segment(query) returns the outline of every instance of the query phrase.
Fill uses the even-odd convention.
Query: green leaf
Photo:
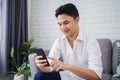
[[[24,56],[23,61],[23,63],[26,62],[27,58],[27,56]]]
[[[120,48],[120,42],[115,43],[118,45],[116,46]]]
[[[14,71],[10,71],[10,72],[7,73],[9,74],[16,74],[18,72]]]
[[[12,47],[10,51],[10,55],[12,59],[14,56],[14,47]]]
[[[29,66],[25,68],[24,72],[25,76],[30,76],[31,75],[30,68]],[[28,65],[29,65],[29,64],[28,63]]]
[[[29,45],[31,45],[33,43],[34,39],[31,39],[28,41]]]
[[[33,48],[30,49],[30,54],[35,52],[35,49]]]
[[[14,66],[15,65],[13,61],[11,60],[9,60],[12,65]]]

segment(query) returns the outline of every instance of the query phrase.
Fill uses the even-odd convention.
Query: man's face
[[[79,18],[78,16],[75,20],[74,18],[70,16],[65,14],[61,14],[60,16],[59,14],[57,18],[60,29],[64,34],[66,37],[73,37],[74,35],[77,31],[78,27]]]

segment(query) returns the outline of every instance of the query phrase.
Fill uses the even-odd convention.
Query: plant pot
[[[28,77],[24,77],[24,80],[28,80]]]
[[[24,80],[24,75],[23,74],[17,75],[18,74],[14,75],[14,80]]]

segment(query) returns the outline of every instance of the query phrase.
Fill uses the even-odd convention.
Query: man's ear
[[[80,17],[76,17],[75,21],[78,23],[80,19]]]

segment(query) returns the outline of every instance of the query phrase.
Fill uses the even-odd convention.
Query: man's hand
[[[55,71],[66,70],[67,70],[67,69],[69,65],[64,63],[61,61],[57,59],[52,57],[48,57],[51,61],[51,66]]]
[[[42,71],[45,72],[50,72],[50,66],[46,66],[47,64],[47,60],[43,59],[42,60],[42,56],[36,56],[35,59],[36,66]]]

